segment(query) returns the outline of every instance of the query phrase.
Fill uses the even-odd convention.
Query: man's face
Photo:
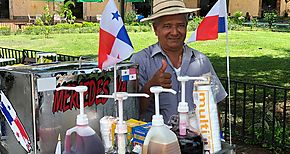
[[[154,28],[155,34],[158,38],[160,44],[163,49],[167,51],[176,51],[180,50],[183,46],[184,41],[186,36],[187,28],[187,23],[186,18],[184,14],[177,14],[179,15],[174,15],[164,16],[157,19],[156,20],[154,24]]]

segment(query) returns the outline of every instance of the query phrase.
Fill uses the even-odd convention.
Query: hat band
[[[175,8],[179,9],[177,8],[183,8],[185,7],[175,6],[174,7],[170,6],[172,7],[167,7],[160,10],[157,10],[159,11],[154,13],[157,14],[161,12],[165,12],[167,9],[169,12],[169,9]]]
[[[185,8],[185,6],[183,2],[182,1],[178,1],[174,0],[176,1],[165,1],[157,4],[153,6],[153,14],[156,13],[161,12],[159,11],[163,10],[173,7],[180,7]]]

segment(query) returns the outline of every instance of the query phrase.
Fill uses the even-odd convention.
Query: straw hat
[[[141,20],[141,22],[142,22],[155,19],[161,17],[161,16],[172,15],[179,14],[190,13],[201,9],[199,8],[186,8],[184,3],[183,0],[154,0],[153,3],[153,14],[150,16]]]

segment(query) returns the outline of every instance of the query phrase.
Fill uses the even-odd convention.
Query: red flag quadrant
[[[218,33],[223,33],[227,32],[227,18],[226,1],[224,0],[218,0],[216,3],[204,18],[200,24],[197,28],[192,34],[187,42],[188,43],[196,41],[213,40],[218,38]]]

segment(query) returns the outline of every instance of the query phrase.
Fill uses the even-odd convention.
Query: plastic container
[[[107,152],[113,147],[112,144],[112,135],[111,133],[112,125],[116,119],[117,118],[115,118],[111,116],[104,116],[104,117],[100,119],[100,129],[102,140],[103,143],[105,148],[105,152]]]
[[[159,86],[155,86],[150,88],[150,91],[155,94],[155,115],[153,115],[152,122],[152,126],[149,131],[146,137],[143,145],[142,154],[181,154],[180,149],[177,137],[176,137],[175,133],[170,130],[164,123],[163,116],[159,114],[159,93],[164,92],[170,92],[174,94],[176,94],[175,90],[169,89],[165,89]]]
[[[181,103],[180,101],[178,106],[179,118],[179,135],[184,136],[186,135],[186,130],[188,126],[188,120],[189,122],[188,116],[189,108],[188,104],[185,100],[185,83],[190,80],[206,80],[206,78],[200,77],[196,77],[182,76],[178,76],[177,78],[181,83]]]
[[[79,93],[80,103],[80,113],[77,117],[76,122],[76,126],[66,131],[65,142],[65,153],[68,154],[104,154],[105,150],[100,138],[95,132],[88,124],[88,119],[86,114],[84,114],[84,93],[88,88],[85,86],[78,86],[74,87],[60,87],[55,90],[74,90]],[[75,150],[73,150],[71,142],[72,134],[74,133],[76,134],[75,139]]]
[[[195,82],[195,86],[197,91],[193,93],[194,95],[194,102],[196,106],[196,114],[199,126],[199,129],[201,133],[204,146],[203,151],[203,153],[216,153],[220,151],[221,149],[220,126],[219,123],[219,118],[217,108],[217,104],[214,98],[215,98],[213,93],[212,90],[212,86],[215,86],[210,84],[210,81],[205,82],[201,81],[202,82]],[[195,94],[197,93],[198,95]]]

